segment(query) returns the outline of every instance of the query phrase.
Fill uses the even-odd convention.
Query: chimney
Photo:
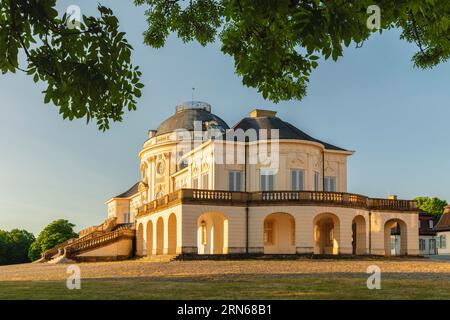
[[[148,130],[148,138],[151,138],[155,136],[157,131],[155,130]]]
[[[259,109],[255,109],[249,113],[249,115],[251,118],[262,117],[272,117],[276,116],[276,111],[267,110]]]
[[[396,195],[389,195],[388,198],[390,200],[397,200],[398,198],[398,196]]]

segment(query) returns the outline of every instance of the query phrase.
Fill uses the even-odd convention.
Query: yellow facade
[[[331,146],[313,138],[304,139],[280,136],[277,140],[277,165],[271,177],[265,182],[263,172],[268,167],[267,163],[249,163],[248,159],[255,153],[251,146],[265,141],[271,148],[275,140],[271,139],[237,143],[225,142],[219,139],[207,139],[192,145],[189,151],[180,155],[178,133],[151,131],[139,154],[141,179],[133,190],[123,196],[112,198],[107,202],[109,218],[116,218],[118,223],[135,222],[137,244],[136,255],[143,256],[166,254],[232,254],[236,253],[297,254],[364,254],[391,255],[390,242],[391,229],[394,224],[400,225],[402,254],[418,255],[418,214],[414,202],[391,199],[375,199],[347,193],[347,159],[353,152]],[[246,121],[265,121],[274,119],[283,124],[273,111],[255,110]],[[239,158],[244,161],[224,162],[223,155]],[[268,185],[270,190],[260,190]],[[184,111],[177,110],[177,117]],[[333,189],[325,193],[324,188]]]

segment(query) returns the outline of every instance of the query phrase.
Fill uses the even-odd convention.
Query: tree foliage
[[[367,25],[369,5],[377,5],[381,10],[380,31],[396,28],[401,30],[401,38],[417,45],[418,51],[412,58],[414,65],[419,68],[431,68],[450,58],[450,1],[436,0],[206,0],[133,0],[136,5],[144,7],[149,27],[144,34],[144,43],[156,48],[162,47],[170,33],[175,33],[184,41],[198,41],[202,46],[220,40],[223,53],[233,57],[237,74],[242,77],[244,85],[255,88],[266,98],[275,102],[291,99],[301,99],[305,96],[310,75],[319,64],[320,59],[337,59],[343,55],[343,49],[353,43],[360,47],[376,30],[368,30]],[[68,28],[68,15],[59,16],[55,8],[57,0],[0,0],[0,70],[5,73],[21,70],[33,77],[34,81],[45,83],[44,101],[56,105],[64,119],[85,118],[88,122],[95,119],[100,130],[108,130],[110,121],[121,121],[125,110],[135,110],[143,85],[140,81],[141,72],[131,62],[132,48],[125,38],[125,33],[120,32],[118,20],[110,9],[102,5],[98,6],[99,17],[83,16],[80,29]]]
[[[132,47],[125,38],[125,33],[119,31],[119,23],[110,8],[98,5],[99,17],[83,16],[79,28],[74,28],[67,15],[59,16],[55,8],[56,0],[0,0],[0,69],[3,74],[20,70],[33,77],[34,81],[46,84],[44,95],[44,103],[52,103],[59,108],[59,112],[64,119],[85,118],[88,122],[95,119],[100,130],[108,129],[110,120],[121,121],[125,109],[135,110],[137,98],[141,96],[140,90],[143,86],[139,81],[141,73],[131,62]]]
[[[25,230],[14,229],[9,232],[7,231],[0,230],[0,265],[9,264],[15,264],[29,262],[28,253],[29,247],[35,240],[34,236],[30,233]]]
[[[443,213],[444,209],[447,204],[447,201],[445,200],[440,199],[436,197],[418,197],[414,199],[417,201],[418,208],[424,211],[433,215],[438,219]]]
[[[71,223],[67,220],[60,219],[54,221],[44,228],[37,238],[32,244],[28,254],[29,258],[33,261],[40,258],[42,253],[49,249],[70,239],[78,237],[78,234],[73,231],[74,224]]]
[[[136,5],[145,5],[148,22],[148,29],[144,35],[144,43],[157,48],[162,47],[170,32],[175,32],[184,42],[196,40],[203,45],[215,41],[219,36],[223,52],[233,57],[237,74],[241,76],[246,86],[257,88],[264,97],[276,102],[293,98],[302,99],[306,93],[307,82],[313,69],[317,67],[319,58],[336,60],[343,55],[343,46],[348,47],[352,42],[360,46],[375,32],[368,29],[367,21],[370,16],[367,12],[369,5],[378,5],[381,10],[380,31],[397,27],[402,31],[401,38],[418,46],[418,51],[412,58],[415,66],[421,68],[431,68],[448,59],[450,55],[450,1],[434,0],[330,0],[326,1],[314,0],[195,0],[186,1],[174,0],[135,0]]]

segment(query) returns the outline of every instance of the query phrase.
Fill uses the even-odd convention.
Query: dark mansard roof
[[[267,129],[267,138],[270,139],[270,129],[278,129],[279,139],[286,139],[301,140],[315,142],[322,144],[326,149],[331,150],[348,151],[344,149],[322,141],[312,137],[288,122],[282,120],[274,115],[264,115],[266,116],[247,117],[243,119],[234,126],[233,129],[242,129],[245,131],[249,129],[255,129],[259,139],[259,129]]]
[[[211,106],[207,103],[195,101],[191,101],[180,104],[176,108],[176,113],[161,123],[156,132],[156,136],[173,132],[178,129],[184,129],[189,131],[193,131],[195,121],[202,122],[202,131],[205,125],[218,127],[224,130],[229,128],[226,122],[216,115],[211,112]]]

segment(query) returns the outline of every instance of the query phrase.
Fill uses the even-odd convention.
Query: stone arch
[[[164,250],[164,222],[162,217],[160,217],[157,219],[156,228],[156,248],[155,253],[158,254],[163,254]]]
[[[168,244],[167,253],[170,254],[176,254],[177,244],[177,220],[176,216],[173,212],[169,217],[168,222]]]
[[[385,254],[386,256],[399,255],[407,255],[407,227],[406,223],[402,220],[397,218],[387,220],[384,226],[384,234]]]
[[[144,254],[144,227],[142,223],[141,222],[138,226],[137,232],[136,245],[136,255],[139,256],[143,256]]]
[[[264,254],[296,254],[295,233],[295,218],[291,214],[279,212],[281,213],[273,213],[268,215],[264,220],[264,231],[263,235],[264,239]]]
[[[336,214],[330,213],[321,213],[315,217],[313,222],[314,246],[314,254],[332,254],[336,255],[339,254],[340,244],[340,221]]]
[[[228,254],[228,218],[223,213],[217,212],[207,212],[209,213],[204,213],[197,218],[197,240],[198,254]]]
[[[147,223],[146,230],[146,255],[149,256],[153,254],[153,224],[151,220],[150,219]]]
[[[367,254],[367,242],[366,237],[367,239],[366,226],[366,220],[363,215],[358,215],[353,218],[352,223],[352,254],[357,255],[362,255]]]

